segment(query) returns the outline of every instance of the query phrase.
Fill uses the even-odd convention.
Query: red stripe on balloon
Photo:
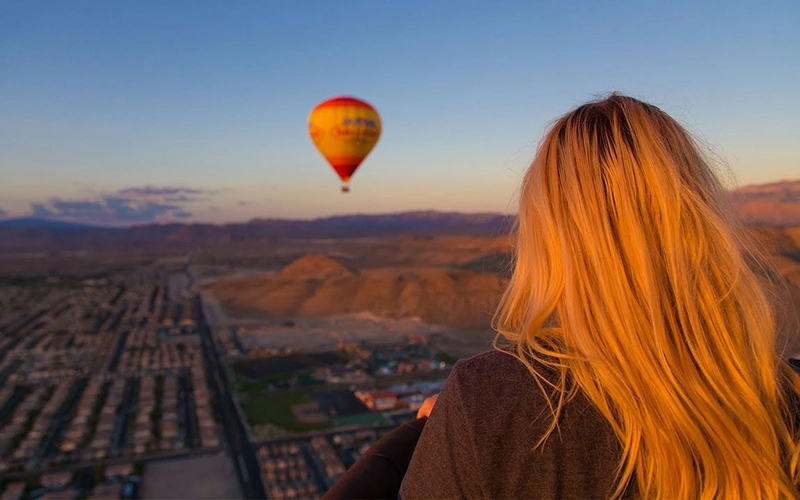
[[[358,158],[329,158],[328,160],[330,164],[340,177],[343,178],[352,176],[363,160]]]
[[[314,108],[315,110],[327,108],[328,107],[345,105],[365,107],[375,111],[374,107],[367,103],[361,100],[352,97],[343,96],[339,97],[332,98],[321,103]]]

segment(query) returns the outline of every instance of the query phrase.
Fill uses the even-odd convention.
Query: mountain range
[[[306,220],[260,218],[241,223],[216,224],[194,223],[149,224],[121,228],[101,227],[56,220],[32,219],[9,219],[0,221],[0,251],[42,251],[57,248],[61,250],[104,250],[116,248],[151,248],[167,243],[176,248],[189,249],[213,243],[223,243],[293,239],[392,236],[404,234],[429,235],[465,235],[497,237],[509,234],[513,221],[513,215],[494,213],[467,213],[428,211],[414,211],[401,213],[376,215],[362,214],[336,216]],[[800,226],[800,180],[744,187],[733,192],[733,199],[745,222],[751,225],[785,227]]]
[[[0,221],[0,251],[44,251],[56,246],[61,250],[102,250],[114,247],[129,248],[143,248],[168,244],[178,247],[191,248],[212,243],[222,243],[292,239],[363,237],[372,236],[392,236],[411,233],[419,235],[456,235],[501,236],[509,233],[514,216],[492,213],[476,213],[470,214],[450,212],[418,211],[393,214],[337,216],[310,220],[270,219],[254,219],[245,223],[216,224],[188,223],[155,224],[119,228],[97,227],[36,219],[15,219]]]

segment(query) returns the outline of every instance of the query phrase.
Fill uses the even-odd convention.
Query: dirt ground
[[[288,348],[326,350],[336,350],[340,342],[365,342],[373,344],[393,343],[401,341],[411,334],[430,336],[432,347],[452,357],[459,359],[472,356],[490,349],[494,333],[491,329],[460,329],[427,323],[416,317],[392,319],[366,312],[333,316],[290,318],[275,318],[256,310],[235,309],[223,306],[211,293],[206,292],[202,294],[209,323],[216,328],[233,325],[239,326],[239,335],[244,346],[251,349],[271,348],[275,349]],[[291,326],[287,326],[287,321],[291,321]]]
[[[247,325],[244,331],[240,330],[240,337],[244,345],[249,349],[268,348],[293,348],[327,350],[336,350],[340,342],[354,343],[363,342],[372,344],[393,343],[402,341],[410,334],[429,335],[443,332],[444,328],[428,324],[415,319],[402,319],[398,320],[381,318],[367,313],[326,317],[304,318],[292,318],[293,326],[284,326],[275,322],[264,321],[257,325]]]
[[[319,405],[315,402],[310,403],[300,404],[296,404],[292,406],[292,414],[300,421],[306,423],[328,423],[328,417],[319,410]]]

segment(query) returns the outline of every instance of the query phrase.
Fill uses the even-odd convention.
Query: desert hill
[[[404,235],[392,238],[386,238],[332,241],[326,246],[320,245],[312,252],[319,253],[324,248],[326,253],[334,257],[349,268],[416,267],[450,267],[478,272],[501,272],[509,263],[511,244],[509,237],[491,238],[471,236],[434,236]]]
[[[274,317],[325,316],[365,312],[391,318],[417,317],[429,323],[441,324],[456,328],[480,328],[488,325],[506,280],[494,274],[431,267],[362,269],[355,274],[334,260],[323,255],[308,255],[289,265],[277,274],[221,280],[205,286],[205,290],[213,295],[226,306],[233,309],[256,310]],[[306,272],[312,264],[324,270],[323,274]]]
[[[354,274],[344,266],[335,260],[324,255],[316,254],[311,254],[300,258],[285,267],[280,273],[280,277],[291,280],[314,279],[323,279],[348,277]]]
[[[800,226],[800,180],[795,180],[743,187],[733,192],[733,197],[739,211],[745,222],[752,225],[787,226]]]

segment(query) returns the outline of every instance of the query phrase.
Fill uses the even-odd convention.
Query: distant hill
[[[345,277],[352,276],[352,272],[339,262],[325,255],[315,254],[309,254],[294,261],[283,269],[280,274],[281,277],[291,279],[324,279]]]
[[[14,218],[10,219],[0,220],[0,228],[40,228],[63,229],[94,229],[99,227],[97,226],[66,221],[42,219],[38,218]]]
[[[499,236],[508,232],[514,216],[495,213],[468,213],[425,211],[417,211],[392,214],[369,215],[363,214],[336,216],[309,220],[259,219],[252,220],[246,224],[247,228],[254,231],[262,231],[273,236],[286,236],[311,238],[394,235],[410,233],[417,234],[439,235],[448,234],[492,236]]]
[[[747,223],[753,225],[763,225],[787,227],[792,226],[800,226],[800,180],[784,181],[762,185],[744,186],[733,193],[735,202],[740,213]]]
[[[379,215],[352,215],[303,220],[277,219],[254,219],[248,222],[217,225],[211,224],[151,224],[118,229],[31,219],[14,219],[0,222],[0,251],[94,250],[155,248],[166,244],[172,247],[189,249],[210,244],[267,240],[385,236],[412,234],[425,236],[450,235],[501,236],[509,233],[513,216],[493,213],[470,214],[446,212],[426,211]]]
[[[260,312],[276,318],[289,317],[324,316],[358,313],[367,311],[380,316],[394,318],[417,317],[427,322],[458,328],[487,328],[508,279],[493,274],[434,267],[389,267],[351,272],[335,260],[322,255],[308,255],[288,264],[281,273],[223,279],[202,287],[227,307]],[[321,272],[310,272],[309,265],[319,266]]]

